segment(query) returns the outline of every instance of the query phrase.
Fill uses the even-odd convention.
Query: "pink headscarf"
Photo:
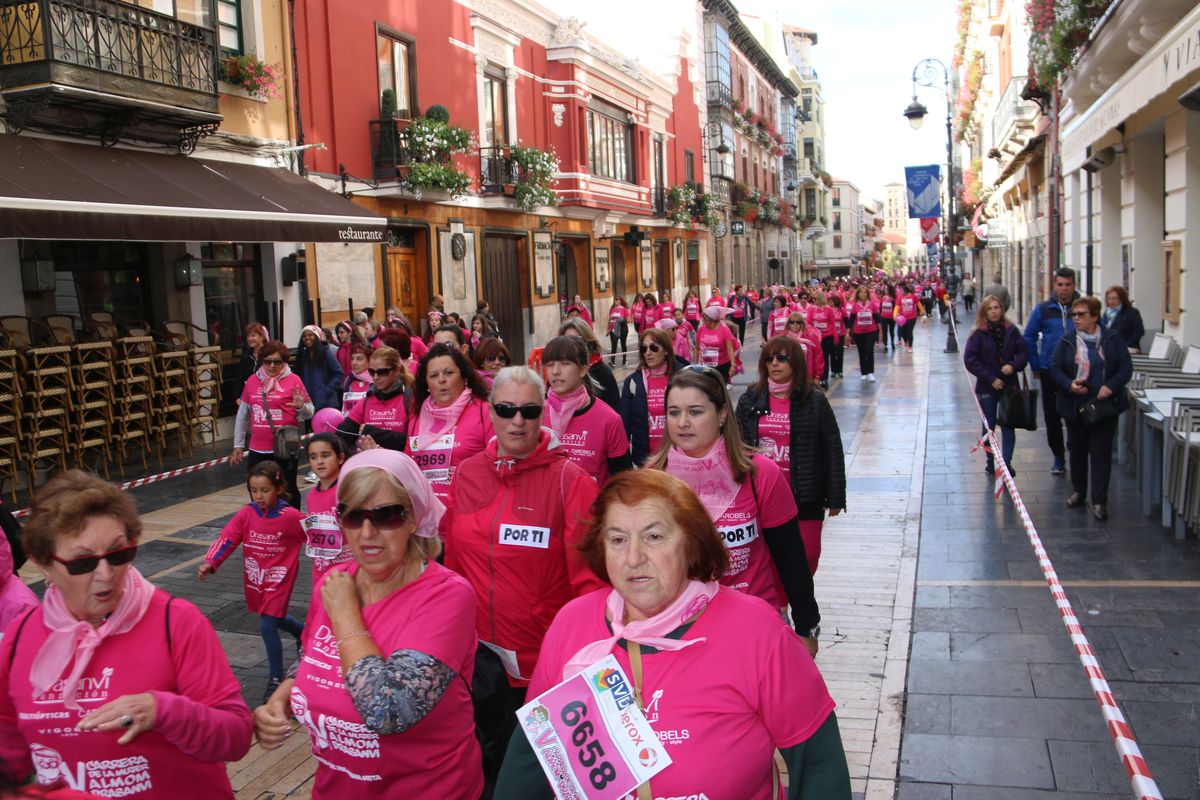
[[[402,452],[379,448],[359,452],[347,459],[340,470],[338,485],[338,502],[342,499],[340,495],[345,485],[345,476],[354,470],[371,468],[383,470],[396,478],[409,494],[417,526],[415,535],[428,538],[437,537],[438,525],[446,510],[442,502],[434,494],[428,481],[412,458]]]
[[[703,310],[703,314],[714,321],[720,321],[726,316],[732,313],[732,309],[724,306],[712,305],[707,307]]]
[[[326,340],[325,334],[322,328],[316,325],[307,325],[302,330],[302,338],[304,333],[313,333],[318,342],[323,342]]]

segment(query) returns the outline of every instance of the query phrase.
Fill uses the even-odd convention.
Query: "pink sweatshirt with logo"
[[[64,707],[60,685],[35,697],[29,677],[33,661],[49,634],[40,607],[11,624],[0,647],[0,775],[18,782],[33,769],[40,784],[63,782],[70,788],[103,796],[158,800],[198,797],[233,799],[233,793],[224,762],[242,759],[252,743],[253,721],[212,625],[193,604],[157,589],[143,618],[130,632],[103,639],[81,676],[77,697],[83,712]],[[124,731],[78,732],[73,729],[81,717],[121,696],[151,692],[156,702],[156,725],[125,746],[116,743]],[[167,601],[170,599],[168,643]]]
[[[300,552],[307,540],[301,523],[302,513],[282,500],[264,516],[255,503],[246,504],[226,525],[205,556],[205,561],[216,571],[241,543],[244,548],[244,592],[248,610],[254,613],[278,617],[285,616],[297,574]]]

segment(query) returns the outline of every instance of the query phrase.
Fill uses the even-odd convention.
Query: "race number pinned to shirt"
[[[551,528],[517,524],[501,523],[498,530],[498,543],[502,545],[510,545],[540,549],[549,549]]]
[[[614,657],[609,655],[549,690],[519,709],[518,719],[557,797],[585,800],[616,800],[631,792],[670,765],[671,759],[635,702],[633,686]]]
[[[727,548],[734,548],[747,546],[759,537],[757,517],[742,523],[726,526],[720,526],[716,529]]]
[[[331,561],[341,555],[343,544],[342,534],[335,516],[331,514],[321,513],[307,516],[300,522],[306,534],[306,543],[305,554],[310,558],[327,560]]]
[[[702,346],[700,353],[702,366],[717,367],[719,360],[719,352],[716,348],[706,347]]]
[[[448,432],[428,444],[421,444],[419,436],[410,437],[410,454],[427,479],[432,483],[449,483],[451,479],[451,467],[454,444],[454,432]]]
[[[856,319],[857,324],[862,327],[873,325],[873,313],[869,310],[861,310],[857,312]]]
[[[362,401],[367,396],[367,392],[354,392],[346,391],[343,396],[343,414],[348,414],[358,402]]]

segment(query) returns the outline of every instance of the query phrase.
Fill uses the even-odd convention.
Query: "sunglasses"
[[[525,404],[519,405],[503,402],[498,403],[493,403],[492,407],[496,415],[502,419],[512,419],[519,413],[525,420],[534,420],[540,418],[543,412],[543,406],[540,404]]]
[[[69,575],[77,576],[93,572],[98,566],[101,560],[105,560],[113,567],[124,565],[129,563],[134,559],[138,546],[136,544],[116,549],[102,555],[85,556],[69,560],[53,556],[54,560],[63,565]]]
[[[277,366],[281,365],[285,363],[282,359],[266,359],[261,362],[265,366]]]
[[[776,354],[764,355],[764,361],[769,364],[776,362],[787,364],[790,360],[788,354],[784,353],[774,353]]]
[[[1083,317],[1090,316],[1089,312],[1071,312],[1070,315],[1072,317]]]
[[[662,349],[658,344],[653,343],[646,345],[639,345],[639,352],[644,354],[648,351],[650,352],[657,353],[662,351]]]
[[[408,509],[402,504],[388,504],[369,509],[360,509],[346,510],[346,506],[343,502],[336,507],[338,519],[342,526],[349,529],[358,529],[362,527],[365,521],[370,521],[375,528],[381,530],[398,528],[408,517]]]
[[[505,357],[501,355],[493,355],[486,357],[485,361],[490,362],[498,362],[505,365],[509,364],[509,360]]]
[[[372,377],[385,376],[393,372],[395,368],[391,367],[384,368],[369,368],[367,371]]]
[[[804,323],[800,320],[789,320],[787,324],[790,325],[800,325]]]

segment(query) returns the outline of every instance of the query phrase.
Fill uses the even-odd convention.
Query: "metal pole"
[[[953,147],[951,87],[948,70],[945,75],[947,111],[946,117],[948,182],[947,187],[947,225],[945,234],[948,252],[948,277],[953,278],[955,273],[954,189]],[[948,306],[951,322],[947,330],[947,338],[944,353],[957,353],[959,349],[953,322],[955,314],[954,299],[947,292]]]
[[[1093,236],[1093,174],[1091,170],[1086,170],[1086,190],[1087,194],[1086,205],[1086,230],[1085,267],[1086,271],[1085,280],[1086,295],[1090,297],[1093,293],[1093,267],[1094,263]],[[1088,151],[1089,158],[1092,152],[1089,146]]]

